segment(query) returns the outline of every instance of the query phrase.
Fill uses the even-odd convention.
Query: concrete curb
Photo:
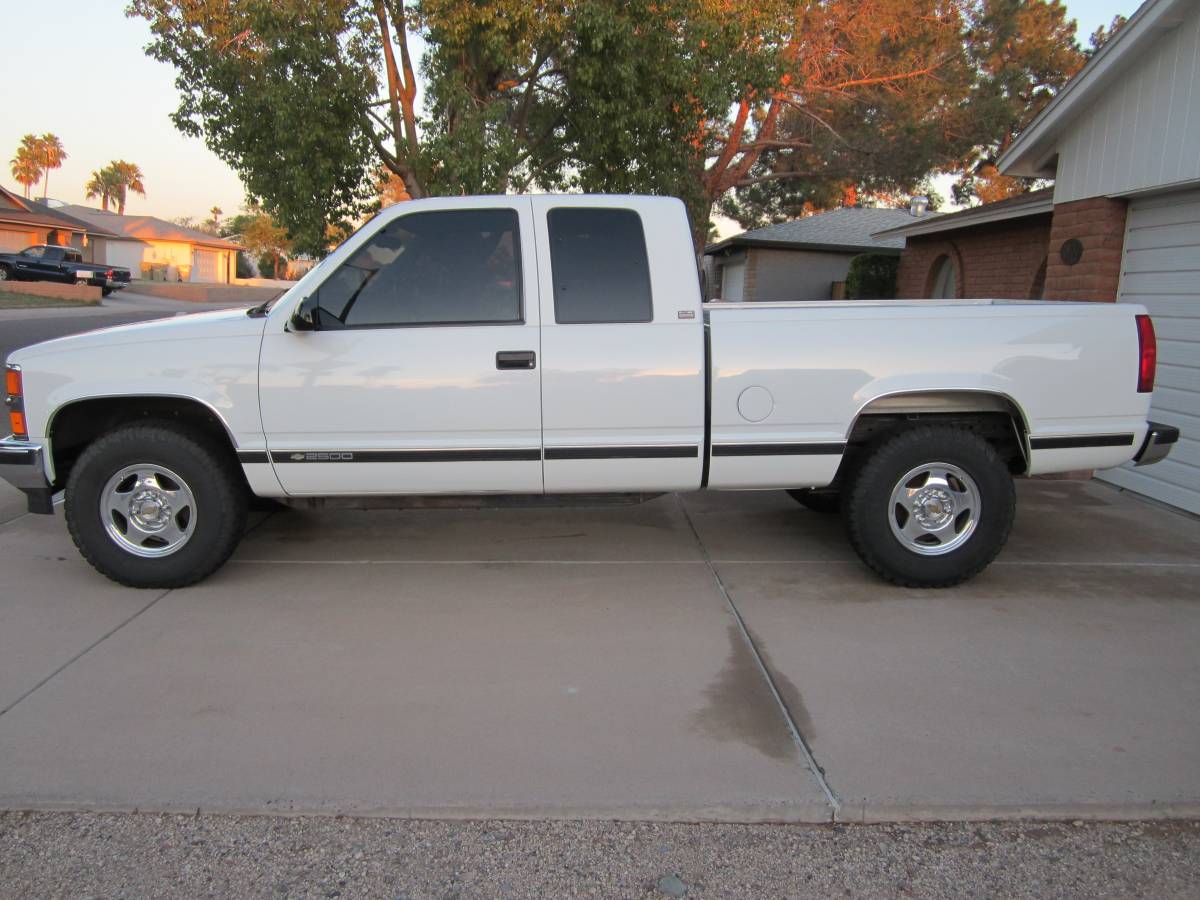
[[[665,805],[563,808],[540,806],[475,806],[358,808],[334,804],[280,803],[216,806],[163,803],[138,804],[36,801],[25,798],[0,799],[0,812],[64,812],[247,816],[426,820],[613,821],[670,823],[803,824],[821,825],[842,824],[866,825],[953,822],[1080,821],[1091,822],[1160,821],[1200,821],[1200,802],[1113,804],[1071,803],[1037,804],[952,804],[844,805],[836,815],[829,806],[813,804],[760,804],[696,807]]]

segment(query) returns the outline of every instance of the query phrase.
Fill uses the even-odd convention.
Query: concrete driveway
[[[853,559],[835,520],[805,511],[780,492],[666,496],[636,508],[287,512],[257,518],[233,561],[205,584],[179,591],[133,591],[109,584],[79,560],[60,517],[22,516],[14,493],[0,497],[0,762],[0,808],[84,808],[421,815],[804,821],[952,818],[1196,816],[1200,805],[1200,523],[1092,482],[1023,482],[1015,534],[1000,561],[970,585],[934,593],[883,585]]]

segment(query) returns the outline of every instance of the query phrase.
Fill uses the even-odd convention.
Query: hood
[[[250,318],[243,307],[233,309],[194,313],[99,329],[43,342],[19,349],[10,354],[7,362],[19,364],[46,356],[105,347],[115,347],[151,343],[158,346],[175,341],[187,341],[260,335],[265,327],[266,318]],[[162,352],[168,355],[169,349],[162,346]]]

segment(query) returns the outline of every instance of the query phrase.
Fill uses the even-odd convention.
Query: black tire
[[[963,582],[986,568],[1002,549],[1010,533],[1015,512],[1015,492],[1010,472],[991,444],[977,434],[958,427],[928,426],[905,430],[882,442],[865,456],[852,475],[844,497],[843,516],[849,540],[861,559],[882,577],[898,585],[917,588],[947,587]],[[893,491],[911,470],[937,462],[957,467],[972,480],[979,512],[961,544],[928,556],[909,548],[893,531],[892,522],[906,518],[891,506]]]
[[[839,512],[841,507],[841,495],[839,491],[804,489],[791,489],[786,492],[797,502],[811,511],[823,514],[835,514]]]
[[[209,439],[168,424],[147,424],[124,427],[100,438],[86,448],[73,466],[66,488],[65,511],[69,531],[80,552],[91,565],[111,580],[131,587],[175,588],[197,583],[221,566],[230,556],[243,534],[246,516],[246,488],[229,455]],[[163,467],[177,474],[193,495],[195,508],[194,529],[178,549],[167,556],[144,558],[124,549],[108,531],[101,513],[101,498],[109,481],[124,467],[142,463]]]
[[[102,297],[108,297],[114,292],[114,288],[104,287],[102,289]]]

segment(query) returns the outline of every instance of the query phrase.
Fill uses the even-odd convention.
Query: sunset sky
[[[0,76],[7,87],[0,127],[0,151],[4,164],[0,184],[20,192],[7,167],[23,134],[51,132],[59,135],[69,156],[62,168],[50,174],[49,196],[73,203],[86,203],[83,186],[92,172],[114,159],[125,159],[141,166],[148,197],[130,196],[127,212],[171,218],[186,216],[203,219],[214,204],[233,215],[244,201],[239,178],[199,141],[181,136],[167,118],[177,105],[173,68],[145,57],[142,49],[150,37],[144,21],[124,17],[124,0],[61,0],[53,5],[4,3],[5,51],[0,57]],[[1068,12],[1078,20],[1081,39],[1118,14],[1130,15],[1138,6],[1137,0],[1067,0]]]

